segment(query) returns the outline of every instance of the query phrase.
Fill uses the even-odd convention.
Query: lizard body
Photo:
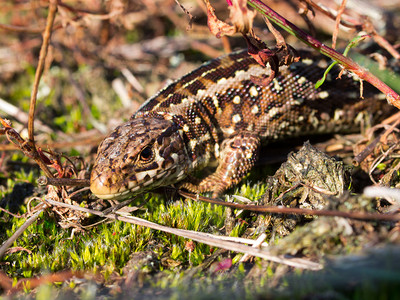
[[[359,82],[345,71],[338,80],[339,67],[329,73],[326,82],[316,90],[314,86],[316,81],[321,78],[328,64],[324,57],[301,53],[302,60],[289,66],[281,66],[278,75],[266,86],[256,85],[251,76],[268,76],[271,71],[270,66],[263,67],[244,51],[224,56],[206,63],[190,73],[177,80],[146,101],[130,120],[119,126],[101,143],[91,175],[91,190],[96,196],[106,199],[123,199],[139,193],[180,182],[182,188],[195,192],[211,191],[215,197],[240,181],[254,165],[261,144],[290,137],[322,133],[330,133],[356,130],[362,122],[380,118],[389,110],[386,101],[380,101],[378,91],[364,83],[364,100],[359,97]],[[192,174],[216,162],[218,166],[213,174],[193,181]]]

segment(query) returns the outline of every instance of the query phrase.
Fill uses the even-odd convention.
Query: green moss
[[[71,229],[63,229],[59,227],[55,220],[45,212],[35,224],[30,226],[14,244],[13,247],[22,247],[27,251],[19,251],[6,255],[2,269],[14,278],[27,277],[40,274],[44,271],[53,272],[64,269],[83,270],[89,270],[102,273],[107,279],[112,272],[120,273],[133,253],[154,249],[149,243],[154,244],[154,238],[163,246],[158,249],[159,257],[168,253],[170,258],[181,263],[189,263],[194,266],[199,265],[210,252],[209,245],[197,244],[194,250],[189,253],[185,248],[186,239],[119,221],[101,224],[84,232],[78,232],[71,236]],[[223,226],[224,212],[223,207],[192,201],[177,201],[167,205],[156,195],[148,202],[146,210],[142,210],[140,216],[151,221],[178,228],[211,232],[215,232]],[[7,217],[8,228],[2,238],[3,240],[7,239],[24,223],[25,219]]]

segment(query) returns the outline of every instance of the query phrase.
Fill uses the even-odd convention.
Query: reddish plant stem
[[[392,214],[367,213],[361,212],[349,212],[334,210],[323,210],[309,209],[293,207],[272,206],[264,205],[251,205],[228,202],[219,199],[196,195],[189,192],[181,191],[181,190],[177,192],[182,196],[186,197],[195,201],[200,201],[220,205],[237,209],[246,210],[252,211],[260,213],[273,213],[288,214],[311,215],[320,216],[341,217],[355,220],[366,221],[400,221],[400,215],[396,213]]]
[[[346,57],[312,37],[302,30],[281,16],[259,0],[248,0],[249,5],[256,9],[270,20],[280,27],[296,37],[303,42],[323,54],[338,62],[346,69],[357,75],[360,79],[365,80],[374,86],[386,95],[387,101],[391,104],[400,109],[400,96],[384,83],[375,76],[361,67],[350,58]]]

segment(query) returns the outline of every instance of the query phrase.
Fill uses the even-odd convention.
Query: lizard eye
[[[146,147],[141,151],[140,156],[140,160],[144,162],[146,162],[150,161],[153,157],[153,151],[151,147],[149,146]]]

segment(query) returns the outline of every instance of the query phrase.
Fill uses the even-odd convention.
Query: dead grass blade
[[[255,248],[238,242],[228,241],[217,236],[200,232],[193,231],[173,228],[154,223],[143,219],[131,216],[121,216],[117,214],[110,214],[106,215],[102,212],[84,208],[77,206],[59,202],[46,198],[45,202],[51,205],[58,206],[67,207],[71,209],[91,213],[103,217],[111,219],[118,220],[136,225],[143,226],[169,233],[189,239],[212,246],[232,251],[239,252],[262,258],[274,262],[298,268],[304,269],[317,270],[322,268],[322,264],[299,258],[283,256],[271,255],[267,249]]]
[[[30,225],[34,223],[39,216],[46,208],[47,207],[43,204],[39,204],[36,208],[37,209],[36,213],[31,216],[21,227],[17,229],[11,237],[6,241],[4,243],[0,248],[0,258],[4,255],[7,250],[14,242]]]

